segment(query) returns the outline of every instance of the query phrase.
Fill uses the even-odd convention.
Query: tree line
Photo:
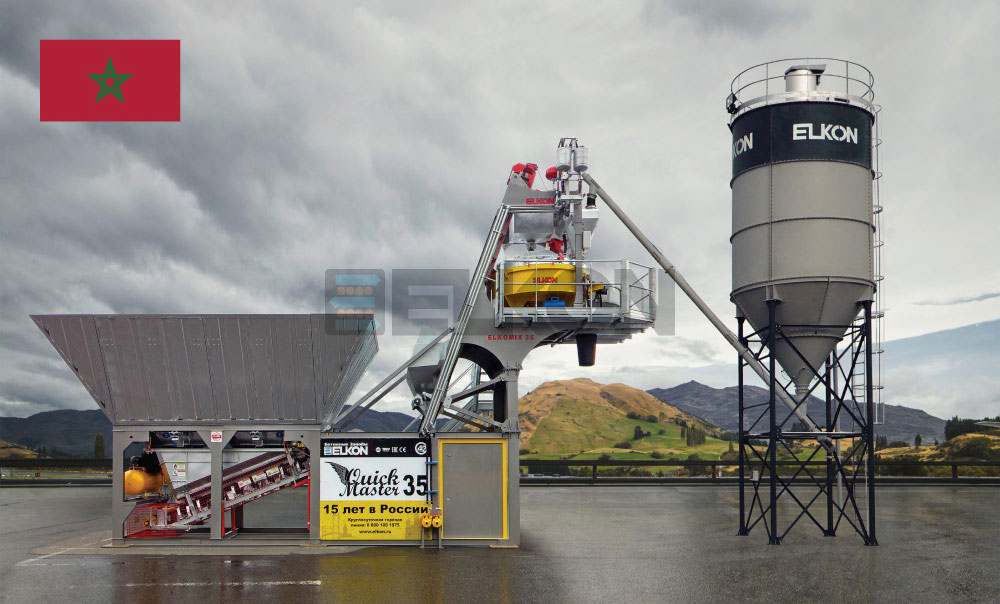
[[[685,439],[687,447],[694,446],[706,443],[707,436],[706,432],[701,428],[694,426],[681,426],[681,437]]]

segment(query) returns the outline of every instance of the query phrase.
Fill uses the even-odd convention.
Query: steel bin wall
[[[160,423],[187,425],[210,425],[236,422],[321,423],[350,393],[378,349],[373,330],[359,329],[354,333],[327,332],[326,315],[34,315],[33,319],[111,421],[116,425]]]

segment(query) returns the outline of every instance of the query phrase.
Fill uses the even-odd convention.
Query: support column
[[[738,406],[739,410],[738,441],[739,476],[738,480],[739,498],[739,525],[738,536],[748,535],[746,523],[745,496],[745,455],[744,448],[745,444],[744,409],[744,383],[743,368],[744,362],[742,356],[738,355]],[[744,335],[744,317],[738,315],[737,319],[738,333],[738,339],[743,346],[748,345]]]
[[[124,478],[125,466],[124,453],[128,446],[135,442],[148,442],[149,434],[144,430],[132,430],[126,429],[113,429],[112,436],[112,523],[111,532],[113,545],[124,545],[124,523],[136,504],[135,502],[128,502],[124,500]]]
[[[223,450],[237,430],[224,430],[219,427],[215,428],[199,429],[197,432],[210,452],[211,515],[208,521],[210,528],[210,540],[220,540],[224,537],[225,513],[225,504],[222,485],[223,475]],[[222,432],[222,439],[218,442],[212,442],[211,432]]]
[[[872,348],[872,301],[866,299],[863,303],[864,311],[865,363],[866,377],[866,415],[865,438],[867,453],[867,481],[868,537],[865,544],[877,547],[875,513],[875,467],[874,444],[874,418]]]
[[[518,390],[519,368],[505,368],[504,372],[505,392],[506,396],[505,405],[507,418],[504,424],[504,436],[507,440],[507,508],[508,538],[504,545],[518,546],[520,542],[520,510],[519,487],[520,482],[519,451]]]
[[[776,545],[780,544],[777,525],[777,445],[778,429],[776,419],[776,360],[775,349],[776,337],[775,333],[777,328],[776,319],[776,307],[779,302],[778,300],[767,300],[768,312],[768,343],[770,372],[769,379],[769,446],[768,451],[770,506],[770,519],[769,544]]]
[[[826,491],[827,525],[824,531],[824,536],[835,536],[833,515],[834,511],[833,494],[833,487],[836,470],[834,453],[827,449],[826,454]],[[835,352],[826,359],[824,381],[825,391],[826,413],[825,427],[827,432],[832,432],[833,414],[831,388],[831,374],[834,368],[830,361]],[[835,446],[839,448],[840,440],[834,439]]]
[[[575,306],[589,306],[590,302],[589,297],[585,296],[586,290],[583,285],[584,273],[582,261],[584,260],[584,253],[583,249],[584,239],[583,229],[584,225],[582,214],[583,204],[582,198],[578,199],[574,199],[572,208],[574,237],[573,248],[573,256],[575,268],[576,296],[576,301]]]
[[[308,448],[310,456],[309,487],[308,491],[309,503],[309,538],[311,543],[320,544],[321,502],[321,481],[320,476],[321,452],[321,429],[309,430],[304,435],[303,444]]]

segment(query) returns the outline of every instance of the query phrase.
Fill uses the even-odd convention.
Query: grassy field
[[[557,459],[570,455],[575,459],[596,459],[602,454],[610,454],[615,459],[651,459],[650,454],[655,451],[663,454],[664,458],[675,457],[684,458],[693,453],[698,453],[702,459],[715,460],[729,448],[729,442],[709,437],[700,445],[688,447],[685,439],[681,437],[681,426],[671,423],[631,419],[618,410],[567,397],[561,401],[551,414],[540,422],[527,446],[530,453],[522,455],[522,459]],[[650,432],[650,436],[639,439],[632,439],[637,425],[645,432]],[[625,441],[631,442],[630,450],[614,449],[613,445]]]

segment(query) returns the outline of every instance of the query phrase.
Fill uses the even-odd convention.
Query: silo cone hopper
[[[328,424],[336,416],[377,351],[376,335],[370,326],[360,325],[355,332],[327,331],[326,315],[35,315],[31,317],[114,425],[252,425],[260,422],[295,425]]]
[[[744,314],[754,330],[760,330],[761,337],[766,341],[768,334],[768,312],[766,300],[772,296],[781,302],[776,306],[776,321],[781,331],[773,351],[776,361],[795,384],[797,398],[803,396],[815,375],[813,370],[822,371],[826,359],[842,339],[846,331],[859,312],[859,302],[870,298],[872,290],[870,285],[847,282],[806,282],[777,286],[771,290],[776,292],[768,296],[765,286],[733,293],[733,300]]]

